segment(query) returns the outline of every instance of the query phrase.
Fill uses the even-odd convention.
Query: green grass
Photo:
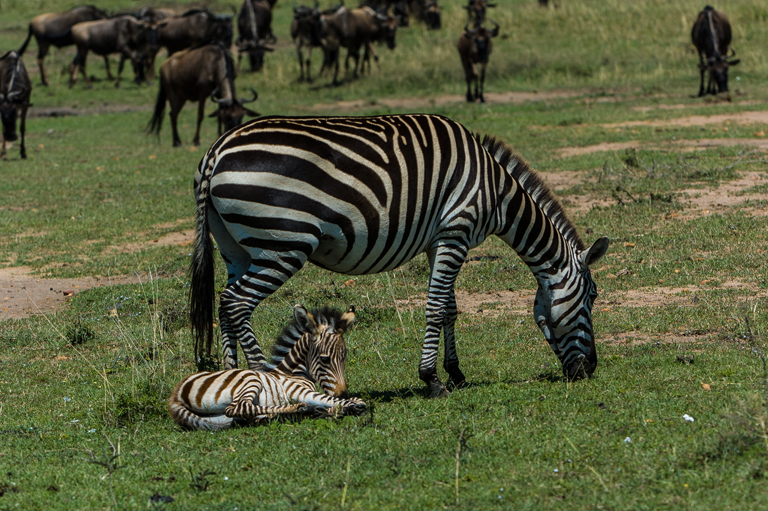
[[[40,87],[33,41],[24,58],[33,80],[35,107],[88,109],[89,115],[28,120],[28,161],[19,161],[17,145],[0,165],[0,266],[31,266],[42,278],[142,274],[142,284],[104,287],[78,293],[58,313],[2,322],[0,341],[0,509],[494,509],[764,509],[768,503],[768,450],[765,355],[768,280],[765,152],[739,146],[683,152],[671,142],[704,138],[758,138],[764,124],[611,127],[605,125],[767,109],[766,5],[752,0],[717,4],[729,15],[741,64],[731,72],[732,102],[712,103],[689,97],[698,87],[697,57],[689,40],[690,25],[703,3],[563,0],[559,8],[539,9],[533,0],[507,2],[489,13],[503,27],[489,64],[488,92],[570,90],[575,96],[514,104],[468,105],[460,102],[407,109],[384,106],[376,100],[464,94],[463,78],[454,44],[466,20],[461,1],[444,2],[444,29],[432,33],[418,25],[399,33],[397,50],[380,49],[381,71],[332,89],[326,76],[311,84],[297,83],[298,68],[288,34],[292,4],[278,1],[273,25],[280,41],[261,74],[241,73],[236,82],[242,94],[253,86],[260,92],[255,109],[266,114],[305,115],[346,113],[310,107],[342,100],[366,100],[355,115],[421,110],[447,115],[475,131],[503,137],[541,172],[580,171],[558,194],[586,241],[609,235],[612,247],[593,273],[600,293],[593,312],[600,362],[594,379],[567,384],[530,314],[511,311],[503,300],[478,307],[459,302],[459,355],[471,386],[443,400],[427,400],[416,370],[425,326],[422,308],[412,302],[426,295],[428,265],[424,255],[390,273],[350,278],[308,266],[257,309],[252,320],[266,349],[286,322],[295,303],[358,307],[358,324],[348,335],[347,377],[353,394],[365,398],[373,411],[362,417],[269,426],[216,433],[180,432],[168,417],[164,401],[179,380],[194,371],[187,305],[189,246],[153,246],[152,240],[193,226],[192,176],[200,157],[216,137],[215,124],[205,119],[199,148],[173,149],[167,120],[159,140],[143,134],[157,89],[125,82],[120,91],[104,80],[103,63],[92,57],[88,72],[101,78],[90,91],[66,85],[71,49],[53,50],[47,59],[52,86]],[[469,255],[478,257],[459,276],[456,289],[463,293],[497,292],[532,293],[536,283],[527,268],[501,241],[492,238]],[[33,15],[72,7],[68,1],[3,0],[0,12],[0,48],[18,48]],[[693,191],[715,188],[749,170],[763,177],[741,193],[746,202],[702,214],[688,203]],[[557,149],[636,140],[641,148],[560,158]],[[188,103],[179,121],[182,141],[188,145],[194,129],[194,108]],[[646,301],[661,289],[686,289],[659,301]],[[227,275],[219,260],[216,287],[221,290]],[[584,198],[603,200],[603,205],[580,210]],[[135,7],[139,1],[112,2],[113,10]],[[211,2],[218,12],[229,12],[226,2]],[[133,108],[129,113],[108,113],[119,105]]]

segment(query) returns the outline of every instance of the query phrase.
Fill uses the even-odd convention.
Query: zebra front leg
[[[442,245],[428,252],[431,271],[427,305],[426,310],[426,330],[419,370],[419,376],[429,387],[429,398],[446,397],[450,394],[437,375],[436,362],[441,331],[445,325],[451,325],[450,336],[450,346],[446,343],[446,356],[451,362],[451,378],[463,378],[463,374],[458,370],[458,359],[456,355],[453,337],[452,325],[455,321],[456,311],[453,287],[459,271],[466,257],[467,249],[464,245],[451,244],[453,245]]]

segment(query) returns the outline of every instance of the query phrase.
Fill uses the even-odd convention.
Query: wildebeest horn
[[[252,95],[252,99],[246,100],[241,99],[239,101],[241,105],[244,104],[256,101],[258,97],[258,95],[257,91],[253,88],[251,88]]]
[[[7,92],[6,98],[8,101],[12,101],[15,97],[20,95],[23,93],[23,89],[22,91],[12,91],[8,93]]]

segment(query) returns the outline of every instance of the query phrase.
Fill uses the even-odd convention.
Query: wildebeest
[[[200,144],[200,127],[203,119],[205,103],[209,96],[218,106],[217,110],[208,116],[218,118],[219,136],[222,132],[222,126],[228,130],[240,124],[245,114],[255,117],[261,115],[242,105],[257,100],[257,91],[252,90],[253,98],[249,100],[237,100],[234,83],[235,74],[233,61],[226,48],[217,43],[176,52],[160,67],[160,87],[153,114],[147,131],[159,134],[164,115],[166,101],[170,102],[170,115],[174,148],[181,145],[177,127],[178,114],[186,101],[198,101],[197,125],[193,141],[194,146]]]
[[[305,80],[305,65],[306,67],[306,80],[311,82],[311,74],[310,69],[312,48],[321,47],[321,12],[316,4],[314,8],[302,5],[294,7],[294,15],[290,27],[290,33],[295,45],[300,68],[300,81]],[[306,48],[306,60],[303,53]]]
[[[499,31],[499,25],[491,20],[495,26],[491,31],[481,24],[473,29],[469,29],[469,22],[465,27],[464,31],[458,40],[457,47],[465,74],[467,86],[466,98],[469,103],[475,100],[485,102],[483,93],[486,69],[492,49],[492,38],[497,36]],[[472,86],[473,82],[475,87],[474,96],[472,92]],[[477,68],[479,64],[480,70],[479,76]]]
[[[437,0],[411,0],[409,4],[409,13],[422,22],[431,30],[439,30],[441,27],[441,10],[438,4]]]
[[[26,159],[25,138],[25,126],[27,110],[31,105],[29,104],[32,88],[31,83],[19,52],[11,51],[0,57],[0,116],[2,120],[2,149],[0,156],[4,161],[7,157],[6,152],[6,142],[15,141],[18,137],[16,133],[16,121],[20,116],[19,130],[21,134],[20,155],[22,159]]]
[[[77,7],[65,12],[47,13],[36,16],[30,23],[27,38],[19,50],[19,54],[23,54],[30,39],[34,35],[38,45],[37,61],[43,85],[50,85],[45,71],[44,59],[48,52],[49,46],[53,45],[59,48],[74,44],[71,32],[71,28],[78,23],[108,18],[106,13],[94,6],[86,5]],[[105,64],[108,59],[105,55]]]
[[[238,48],[238,68],[242,53],[248,54],[251,71],[259,71],[263,66],[264,53],[273,49],[265,45],[275,44],[276,38],[271,28],[272,16],[272,10],[275,0],[244,0],[237,18],[239,36],[235,43]]]
[[[77,47],[77,54],[71,66],[69,85],[70,89],[76,81],[78,71],[82,72],[86,84],[90,89],[91,83],[86,72],[87,53],[91,51],[106,58],[109,54],[120,53],[122,58],[119,63],[115,86],[118,88],[125,58],[130,59],[133,65],[137,83],[143,78],[143,70],[150,51],[151,27],[143,22],[127,15],[114,18],[80,23],[72,27],[72,37]],[[108,61],[105,60],[108,76],[111,80]]]
[[[699,66],[701,78],[700,82],[699,97],[709,94],[715,94],[728,91],[728,67],[738,64],[741,60],[727,60],[736,53],[731,49],[731,55],[727,55],[731,41],[731,27],[725,15],[708,4],[699,14],[693,26],[691,34],[692,41],[698,52],[700,60]],[[708,83],[705,93],[704,84],[704,74],[709,73]]]
[[[228,49],[232,44],[233,31],[231,15],[217,15],[208,10],[202,9],[192,9],[177,17],[170,18],[159,23],[158,28],[158,46],[167,48],[169,56],[181,50],[211,43],[218,40]]]
[[[480,26],[485,20],[487,8],[497,7],[497,4],[493,3],[488,3],[487,0],[469,0],[467,6],[464,7],[468,12],[469,21],[473,22],[476,28]]]
[[[384,42],[390,50],[396,47],[395,39],[398,22],[395,17],[378,13],[369,7],[348,10],[342,7],[333,14],[321,16],[322,34],[321,39],[325,54],[324,61],[324,67],[334,65],[334,71],[333,83],[337,85],[339,47],[347,47],[347,56],[345,62],[345,74],[348,74],[350,57],[355,59],[354,77],[358,77],[359,63],[359,52],[361,47],[365,47],[365,53],[363,61],[363,67],[366,61],[370,64],[369,60],[371,53],[378,64],[378,57],[373,48],[373,42]]]

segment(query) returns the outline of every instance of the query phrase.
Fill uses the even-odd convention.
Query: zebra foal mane
[[[475,137],[500,165],[510,173],[511,177],[518,181],[524,190],[528,193],[535,203],[552,222],[561,234],[580,251],[584,251],[587,247],[580,237],[574,225],[566,216],[561,204],[537,172],[532,169],[511,147],[501,140],[493,136],[476,134]]]
[[[282,330],[272,347],[270,360],[265,366],[265,370],[269,371],[273,369],[281,363],[290,352],[299,339],[305,334],[310,333],[305,326],[301,324],[294,318],[291,323]],[[309,313],[314,319],[318,326],[325,325],[330,331],[334,331],[337,324],[341,321],[342,311],[326,306],[310,310]]]

